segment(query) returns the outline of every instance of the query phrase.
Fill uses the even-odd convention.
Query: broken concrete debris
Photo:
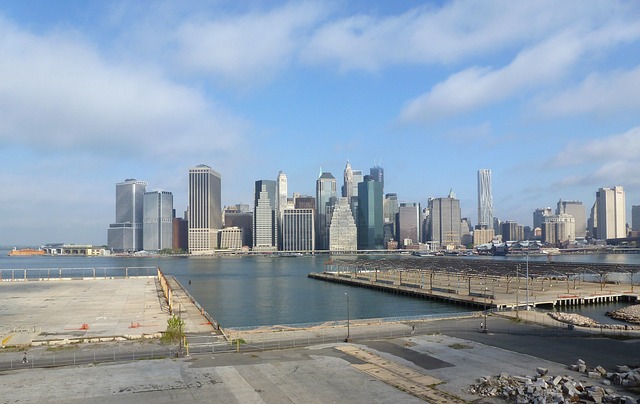
[[[589,369],[583,360],[579,359],[576,363],[569,366],[570,369],[585,375],[590,379],[599,379],[601,385],[590,385],[569,375],[553,376],[548,374],[548,369],[540,367],[536,369],[536,376],[512,376],[503,371],[498,377],[485,376],[469,387],[468,392],[485,397],[499,397],[509,402],[522,403],[564,403],[585,402],[634,404],[640,401],[628,395],[619,394],[613,389],[606,386],[618,385],[626,388],[640,386],[640,365],[634,366],[620,365],[616,367],[616,372],[609,372],[600,365]]]

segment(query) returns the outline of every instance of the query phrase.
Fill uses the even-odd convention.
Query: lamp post
[[[526,309],[528,312],[529,308],[529,265],[528,252],[526,255]]]
[[[347,305],[347,336],[345,340],[345,342],[349,342],[350,338],[350,314],[349,295],[345,292],[346,299]]]
[[[484,292],[485,300],[484,325],[482,332],[484,333],[488,333],[487,320],[487,313],[489,309],[488,302],[487,303],[488,298],[487,297],[488,292],[488,288],[489,287],[485,286],[485,294]]]

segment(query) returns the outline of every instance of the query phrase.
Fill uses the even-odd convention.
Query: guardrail
[[[133,277],[155,277],[157,274],[157,267],[92,267],[90,268],[40,268],[18,269],[0,269],[0,281],[5,282],[38,281],[80,279],[123,279]]]

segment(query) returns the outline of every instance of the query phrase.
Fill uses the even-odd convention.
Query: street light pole
[[[526,309],[528,312],[529,308],[529,265],[528,252],[526,255]]]
[[[347,336],[345,340],[345,342],[349,342],[350,338],[350,313],[349,296],[345,291],[345,294],[347,302]]]

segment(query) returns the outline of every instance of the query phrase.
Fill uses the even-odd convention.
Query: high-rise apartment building
[[[542,241],[547,243],[554,244],[569,242],[575,241],[575,219],[572,215],[564,213],[544,217],[545,219],[542,225]]]
[[[615,186],[612,188],[601,188],[596,192],[597,214],[597,238],[603,240],[610,239],[623,238],[627,236],[626,231],[626,207],[624,190],[622,186]]]
[[[357,227],[351,211],[347,196],[339,199],[336,205],[335,205],[330,226],[329,243],[329,251],[353,251],[357,250]]]
[[[384,247],[383,190],[383,186],[382,182],[376,181],[370,176],[365,176],[364,181],[359,184],[358,195],[358,219],[357,223],[358,245],[358,249],[366,250],[373,249],[380,249]]]
[[[421,225],[421,211],[419,203],[400,203],[396,217],[396,227],[397,241],[402,248],[406,248],[411,245],[420,243]]]
[[[337,185],[335,177],[330,172],[322,172],[316,182],[316,229],[317,227],[316,236],[317,240],[316,245],[316,249],[325,250],[329,249],[329,230],[333,208],[337,200]]]
[[[491,228],[493,224],[493,203],[491,187],[491,169],[480,169],[477,173],[478,210],[478,228]]]
[[[451,190],[449,194],[446,198],[433,198],[429,200],[430,220],[430,240],[436,245],[447,248],[456,248],[460,245],[461,239],[460,231],[461,227],[461,214],[460,203]]]
[[[139,181],[135,179],[126,179],[125,181],[116,184],[116,218],[115,223],[111,224],[108,230],[108,246],[112,251],[121,253],[122,252],[128,253],[143,250],[143,235],[144,195],[146,191],[147,182]]]
[[[586,213],[586,209],[581,201],[564,201],[560,199],[557,204],[556,215],[566,214],[570,215],[574,218],[575,224],[575,232],[573,235],[574,239],[577,238],[582,238],[586,237],[587,226]]]
[[[222,226],[221,193],[221,175],[210,167],[203,164],[201,164],[189,170],[188,208],[189,234],[188,240],[189,250],[190,254],[200,254],[213,251],[217,248],[218,231]]]
[[[517,222],[509,220],[501,223],[501,232],[503,241],[520,241],[524,240],[524,226],[518,224]]]
[[[282,232],[282,251],[308,251],[310,252],[315,250],[315,228],[314,217],[315,209],[306,208],[298,209],[286,209],[283,211]]]
[[[143,226],[143,249],[147,251],[158,251],[164,249],[171,249],[173,245],[173,196],[171,192],[163,191],[153,191],[144,193]]]

